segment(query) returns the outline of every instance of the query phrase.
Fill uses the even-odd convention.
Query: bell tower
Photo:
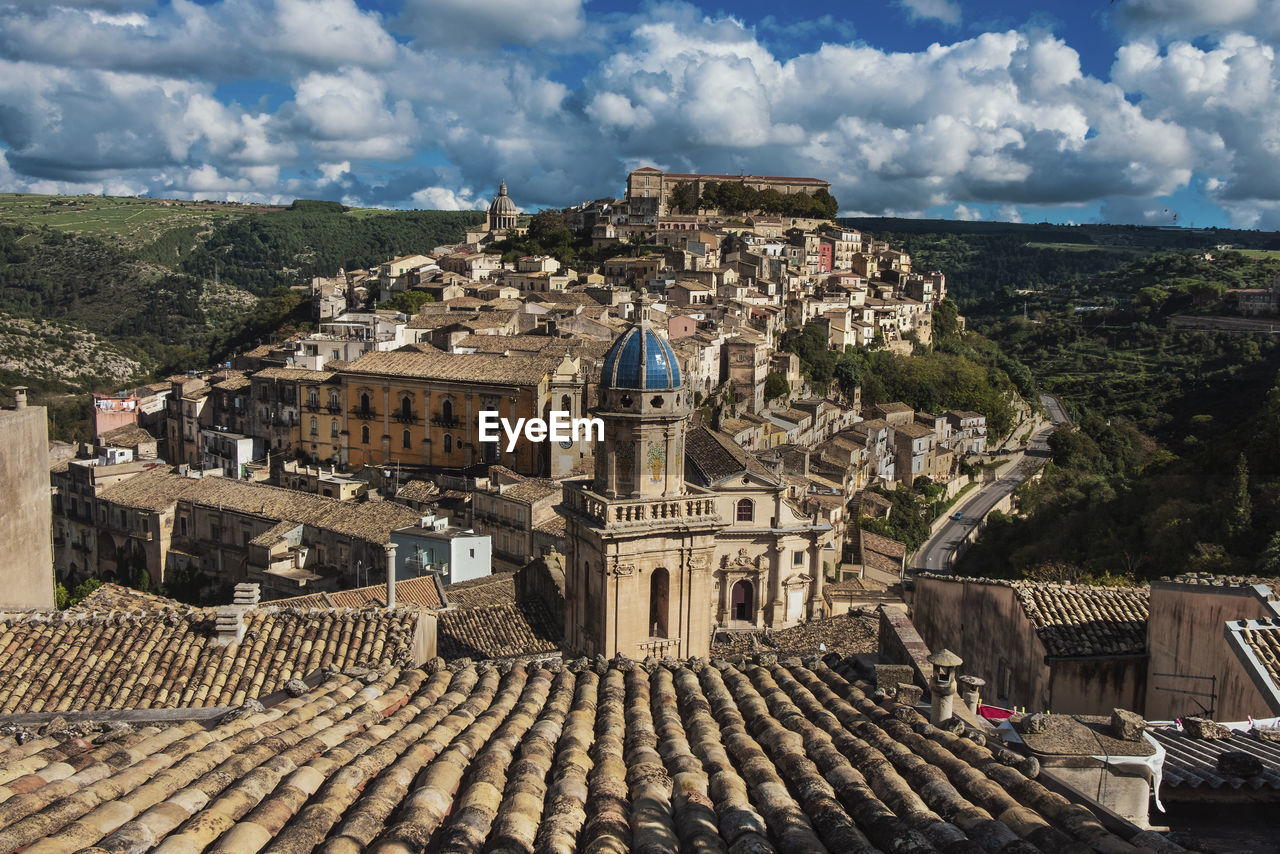
[[[709,655],[713,614],[711,562],[716,534],[724,525],[711,492],[684,482],[685,438],[691,411],[690,391],[682,384],[679,366],[667,339],[652,326],[648,296],[641,290],[636,300],[632,323],[606,352],[594,414],[604,422],[604,442],[595,447],[595,474],[590,480],[566,481],[560,511],[566,518],[566,644],[583,654],[690,657]]]

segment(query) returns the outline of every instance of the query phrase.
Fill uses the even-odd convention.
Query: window
[[[338,419],[333,419],[331,422],[331,429],[330,433],[331,437],[335,439],[339,437],[340,431],[340,425]]]
[[[793,555],[793,565],[800,566],[804,564],[804,551],[796,551]]]
[[[444,453],[448,454],[452,452],[452,447],[453,443],[452,436],[448,434],[444,435]]]
[[[370,441],[370,434],[368,425],[363,425],[361,428],[361,443],[367,445]]]
[[[442,402],[441,411],[441,418],[444,423],[449,424],[453,423],[453,406],[450,400],[447,399]]]
[[[401,415],[406,418],[412,417],[412,399],[408,396],[404,396],[401,401]]]
[[[188,528],[187,523],[187,519],[185,516],[179,518],[179,525],[180,535],[186,537]]]
[[[309,429],[310,435],[313,438],[318,436],[318,420],[314,417],[310,419]]]
[[[318,391],[314,388],[308,390],[308,405],[313,407],[318,406]]]
[[[737,501],[736,512],[736,520],[740,522],[748,522],[753,521],[754,515],[753,503],[750,499],[744,498]]]
[[[473,548],[469,549],[469,557],[474,559],[475,555],[475,550],[476,549]]]
[[[362,412],[368,412],[370,409],[370,397],[368,393],[362,393],[360,396],[360,407]]]
[[[339,395],[337,391],[331,391],[329,395],[329,407],[333,409],[338,409],[340,406],[339,399]]]
[[[403,448],[407,449],[411,448],[411,434],[409,430],[404,430],[402,434],[402,444]]]

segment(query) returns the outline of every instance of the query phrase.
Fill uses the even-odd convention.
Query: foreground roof
[[[313,610],[260,607],[246,612],[243,642],[219,645],[215,609],[170,608],[147,611],[116,612],[72,611],[50,614],[7,615],[0,617],[0,714],[116,709],[235,706],[279,690],[290,679],[300,679],[319,668],[362,666],[385,662],[405,663],[410,660],[417,616],[411,610]]]
[[[1172,850],[1154,833],[1117,838],[1087,809],[1050,791],[1012,766],[1009,754],[930,726],[913,708],[876,705],[870,693],[821,661],[735,665],[724,661],[659,664],[467,666],[455,670],[393,669],[367,680],[339,676],[270,710],[244,713],[207,731],[195,723],[109,732],[103,745],[79,737],[0,740],[0,773],[9,781],[0,815],[0,848],[63,851],[205,850],[239,852],[377,851],[675,851],[1123,851],[1136,844]]]

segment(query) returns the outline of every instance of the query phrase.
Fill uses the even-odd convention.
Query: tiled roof
[[[99,444],[110,445],[121,447],[132,447],[142,444],[153,443],[157,441],[153,435],[145,429],[135,424],[127,424],[99,435]]]
[[[1244,787],[1254,790],[1263,788],[1280,789],[1280,743],[1263,741],[1243,732],[1234,731],[1228,739],[1198,739],[1174,727],[1154,727],[1147,730],[1166,751],[1163,769],[1163,786],[1197,788],[1202,786],[1215,789],[1225,786],[1235,790]],[[1263,773],[1251,778],[1227,777],[1220,773],[1217,766],[1218,757],[1223,753],[1236,751],[1248,753],[1261,760]]]
[[[193,490],[200,480],[180,476],[163,466],[157,466],[99,492],[98,498],[122,506],[145,510],[160,511],[172,506],[178,500]]]
[[[328,382],[335,378],[336,374],[332,371],[318,370],[290,367],[273,367],[260,370],[252,374],[253,378],[303,382]]]
[[[480,578],[451,584],[445,587],[445,596],[448,605],[458,608],[467,608],[516,602],[514,575],[510,573],[499,573]]]
[[[439,655],[446,659],[462,658],[497,659],[557,652],[562,633],[561,628],[539,600],[531,599],[524,601],[438,611],[437,638]]]
[[[381,609],[314,611],[260,607],[247,611],[243,642],[218,645],[214,609],[171,608],[144,613],[67,611],[55,616],[0,616],[0,713],[221,706],[234,706],[277,690],[289,679],[299,679],[318,668],[409,661],[417,612],[403,609],[390,613]]]
[[[843,657],[864,653],[875,653],[878,649],[878,618],[851,613],[836,616],[805,622],[788,628],[761,633],[718,633],[713,650],[716,655],[747,654],[758,652],[776,652],[786,655],[800,655],[818,652],[822,644],[826,652],[835,653]]]
[[[1280,620],[1272,620],[1273,625],[1266,626],[1264,620],[1247,623],[1247,627],[1234,629],[1240,640],[1255,656],[1268,675],[1274,690],[1280,687]]]
[[[565,537],[567,527],[565,517],[561,516],[557,514],[541,522],[537,523],[533,526],[534,530],[551,536],[560,537]]]
[[[748,471],[769,479],[775,479],[772,473],[754,457],[735,443],[729,435],[699,426],[689,429],[686,435],[685,454],[688,474],[695,475],[694,482],[701,480],[702,485],[713,486],[734,476]]]
[[[520,482],[509,485],[502,490],[502,497],[524,502],[533,503],[552,496],[559,496],[562,492],[562,486],[558,481],[540,478],[526,478]]]
[[[1218,587],[1249,587],[1261,584],[1270,586],[1280,595],[1280,578],[1272,576],[1244,575],[1224,575],[1205,572],[1198,573],[1186,573],[1171,577],[1162,577],[1160,581],[1182,584]]]
[[[348,367],[348,372],[505,385],[530,385],[539,383],[549,374],[553,373],[562,361],[562,357],[517,353],[507,356],[492,354],[450,354],[439,352],[396,351],[392,352],[371,352],[361,357]]]
[[[154,611],[183,606],[175,600],[154,594],[140,591],[129,587],[109,582],[103,584],[68,610],[88,612],[97,611]]]
[[[384,606],[386,602],[386,584],[380,584],[340,591],[317,593],[271,601],[271,606],[309,608],[361,608],[371,606]],[[396,584],[396,601],[398,606],[414,605],[434,610],[443,607],[434,576],[422,576],[409,579],[398,580]]]
[[[8,738],[0,769],[8,780],[0,823],[4,850],[142,851],[161,845],[172,851],[276,852],[405,851],[678,851],[1126,851],[1138,847],[1173,850],[1152,832],[1115,835],[1087,808],[1022,775],[999,751],[932,726],[913,709],[874,703],[869,685],[852,683],[821,661],[785,663],[639,666],[625,661],[597,670],[582,663],[390,670],[371,682],[338,675],[308,693],[205,729],[196,723],[117,734],[99,747],[82,738],[38,738],[22,747]]]
[[[1034,625],[1049,656],[1129,655],[1145,653],[1148,612],[1149,588],[1113,587],[972,578],[923,573],[920,577],[951,582],[1007,586],[1013,589],[1024,612]]]
[[[903,569],[903,560],[905,553],[905,545],[894,540],[864,530],[860,532],[861,554],[864,565],[891,574],[900,574]]]
[[[436,500],[442,497],[438,488],[433,482],[415,479],[400,486],[395,495],[396,499],[419,502]]]

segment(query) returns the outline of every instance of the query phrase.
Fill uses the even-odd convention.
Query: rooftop
[[[151,610],[86,610],[82,607],[54,614],[6,615],[0,618],[0,714],[118,709],[236,706],[280,689],[287,680],[300,679],[318,668],[341,668],[384,661],[408,662],[417,614],[408,610],[307,610],[262,606],[247,611],[242,643],[217,644],[216,610],[158,606]]]
[[[143,850],[162,843],[175,850],[273,851],[356,850],[536,850],[925,851],[1125,851],[1137,846],[1173,850],[1155,833],[1111,833],[1091,811],[1045,789],[977,742],[933,727],[912,708],[874,702],[870,685],[850,682],[841,663],[763,658],[758,663],[573,664],[394,668],[362,678],[333,674],[326,682],[269,710],[248,710],[207,730],[196,724],[105,733],[100,747],[86,738],[43,736],[21,748],[10,738],[4,765],[15,789],[0,819],[0,832],[12,850],[38,843],[52,850]]]
[[[361,357],[348,367],[349,373],[358,373],[477,383],[488,385],[535,385],[554,372],[562,361],[562,357],[515,353],[508,356],[497,354],[455,354],[409,350],[389,352],[371,352]]]
[[[1032,621],[1048,655],[1053,656],[1134,655],[1146,652],[1149,588],[1113,587],[961,577],[935,574],[923,574],[917,577],[956,583],[995,585],[1012,588],[1026,616]]]

